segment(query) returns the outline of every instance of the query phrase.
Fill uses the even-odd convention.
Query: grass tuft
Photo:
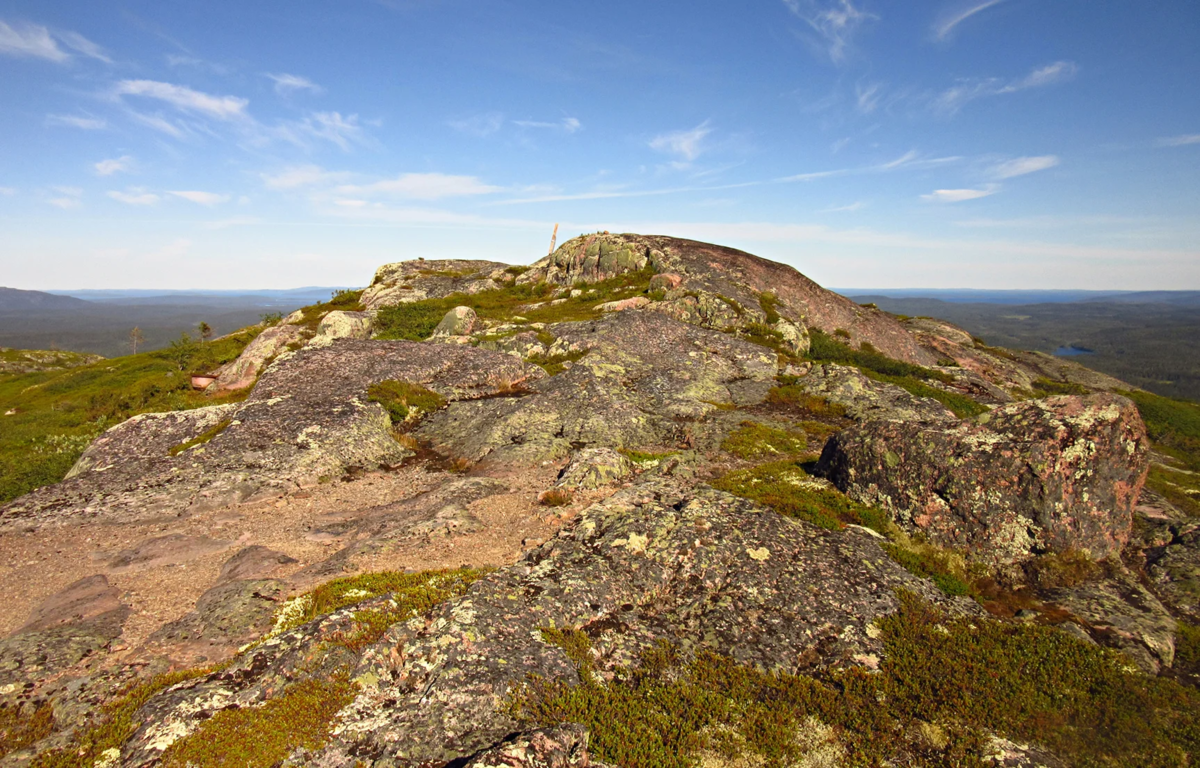
[[[446,401],[441,395],[420,385],[398,380],[386,380],[370,386],[367,391],[368,401],[381,404],[389,415],[393,424],[404,425],[427,413],[435,411],[444,406]]]
[[[721,449],[741,459],[753,461],[803,453],[808,445],[805,433],[781,429],[750,421],[745,421],[721,443]]]
[[[228,428],[232,423],[232,419],[225,418],[195,437],[172,447],[168,451],[168,455],[174,457],[194,447],[205,444],[209,442]]]

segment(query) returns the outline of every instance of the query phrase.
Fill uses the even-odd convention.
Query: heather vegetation
[[[11,500],[33,489],[60,480],[94,437],[108,428],[138,413],[188,409],[239,399],[248,393],[212,397],[191,389],[190,373],[206,371],[236,358],[260,329],[250,328],[210,342],[182,341],[174,348],[101,361],[60,371],[0,375],[0,415],[0,463],[0,502]]]

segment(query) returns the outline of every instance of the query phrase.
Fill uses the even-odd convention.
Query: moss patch
[[[225,418],[195,437],[172,447],[168,451],[168,455],[174,457],[189,449],[209,442],[228,428],[232,423],[232,419]]]
[[[750,421],[745,421],[721,443],[721,449],[739,458],[754,461],[802,453],[808,447],[805,432],[781,429]]]
[[[818,418],[837,419],[845,418],[846,410],[844,406],[832,402],[825,398],[807,393],[798,386],[787,381],[789,377],[781,377],[785,382],[767,392],[766,402],[785,409],[796,409]]]
[[[985,406],[963,395],[932,386],[912,376],[894,376],[880,373],[870,370],[863,370],[864,375],[877,381],[888,383],[898,386],[917,397],[933,399],[939,402],[960,418],[969,418],[990,410]]]
[[[1200,758],[1200,692],[1168,680],[1138,675],[1119,654],[1081,642],[1051,627],[947,617],[913,595],[901,593],[901,611],[876,623],[884,649],[878,673],[854,669],[816,676],[763,671],[708,652],[691,657],[662,643],[644,654],[637,665],[614,670],[611,681],[592,672],[594,655],[585,634],[564,629],[545,638],[565,649],[580,671],[580,685],[534,677],[511,697],[510,710],[525,723],[542,727],[577,721],[588,726],[596,758],[623,766],[697,766],[711,754],[748,765],[786,766],[807,758],[815,764],[944,766],[984,764],[988,733],[1046,746],[1071,765],[1136,766],[1186,766]]]
[[[525,358],[526,362],[538,365],[544,369],[549,376],[556,376],[567,369],[567,363],[573,364],[587,355],[590,350],[585,349],[555,355],[535,354]]]
[[[765,505],[782,514],[804,520],[824,528],[836,529],[848,524],[864,525],[880,532],[887,530],[888,518],[883,512],[856,503],[828,484],[811,476],[795,461],[778,461],[730,473],[711,482],[713,487]]]
[[[289,686],[284,693],[257,707],[222,710],[206,721],[192,734],[176,742],[163,754],[162,765],[168,768],[186,768],[191,765],[206,768],[269,768],[280,763],[297,749],[318,750],[328,741],[336,714],[353,700],[356,689],[343,675],[326,680],[308,679]]]
[[[439,409],[445,405],[445,399],[437,393],[420,385],[398,380],[386,380],[369,386],[367,391],[368,401],[381,404],[389,415],[393,424],[401,425],[406,424],[422,415]]]
[[[0,706],[0,758],[15,751],[27,748],[50,734],[54,724],[53,707],[49,704],[44,704],[38,707]]]

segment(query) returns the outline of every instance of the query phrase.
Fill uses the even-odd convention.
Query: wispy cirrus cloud
[[[582,124],[577,118],[571,117],[564,117],[560,121],[554,122],[533,121],[529,120],[521,121],[513,121],[513,124],[521,127],[559,130],[569,134],[575,133],[582,129]]]
[[[987,78],[963,79],[953,86],[943,91],[932,99],[934,110],[947,114],[955,113],[968,103],[979,98],[1016,93],[1027,89],[1044,87],[1068,81],[1076,75],[1079,68],[1073,61],[1058,61],[1033,70],[1026,76],[1017,80],[1005,81],[999,78]]]
[[[345,181],[349,177],[348,173],[327,171],[315,165],[289,167],[275,174],[260,174],[265,186],[271,189],[280,190],[287,190],[316,185],[333,183]]]
[[[71,186],[53,186],[50,190],[58,196],[52,197],[46,200],[47,203],[56,207],[66,210],[75,208],[80,206],[83,193],[82,188]]]
[[[109,176],[119,172],[126,172],[130,170],[134,159],[130,156],[126,155],[121,157],[112,159],[105,159],[94,164],[94,168],[97,174],[101,176]]]
[[[998,179],[1008,179],[1052,168],[1060,164],[1060,158],[1053,155],[1041,156],[1021,157],[999,163],[992,168],[990,172],[991,176]]]
[[[51,114],[46,117],[46,125],[51,126],[61,126],[78,128],[84,130],[101,130],[107,128],[107,120],[90,116],[70,115],[57,115]]]
[[[131,119],[148,127],[171,136],[178,139],[183,138],[186,134],[180,127],[160,115],[152,115],[130,110],[128,114]]]
[[[805,39],[813,48],[829,58],[833,63],[840,63],[845,60],[854,35],[862,25],[880,17],[855,7],[851,0],[782,0],[788,9],[807,24],[809,29]]]
[[[343,150],[348,151],[352,144],[364,143],[366,139],[357,114],[344,116],[337,111],[314,113],[300,121],[292,124],[287,128],[296,130],[301,134],[331,142]]]
[[[277,93],[283,95],[306,90],[319,94],[324,92],[323,88],[305,77],[286,73],[276,74],[266,73],[266,77],[274,81],[274,88]]]
[[[73,57],[61,48],[60,44],[82,55],[111,64],[111,60],[100,46],[76,32],[52,30],[44,26],[31,24],[19,24],[14,26],[0,20],[0,54],[21,58],[38,58],[58,63],[68,62]]]
[[[136,96],[163,101],[180,110],[223,120],[229,120],[243,117],[249,102],[246,98],[231,96],[217,96],[197,91],[188,87],[164,82],[147,80],[122,80],[115,86],[114,93],[117,97]]]
[[[192,202],[201,205],[210,207],[227,202],[232,198],[227,194],[220,194],[203,191],[189,190],[191,191],[169,191],[169,194]]]
[[[504,114],[497,112],[489,112],[460,119],[449,121],[449,125],[459,132],[482,138],[489,136],[497,132],[504,126]]]
[[[161,199],[159,195],[148,192],[144,189],[140,188],[132,188],[124,192],[115,190],[105,193],[108,197],[128,205],[139,206],[149,206],[157,204]]]
[[[943,41],[949,38],[957,26],[973,16],[993,6],[1000,4],[1003,0],[971,0],[967,3],[959,2],[945,9],[939,16],[933,27],[933,33],[936,40]]]
[[[336,192],[341,195],[357,197],[383,195],[409,199],[431,200],[453,197],[484,195],[502,191],[502,188],[486,184],[476,177],[463,175],[452,175],[440,173],[405,173],[393,179],[388,179],[364,185],[344,185],[336,188]]]
[[[703,141],[713,132],[708,119],[692,129],[672,131],[660,134],[652,138],[648,145],[654,150],[677,156],[685,162],[690,163],[700,156],[706,149]]]
[[[955,203],[986,197],[995,193],[999,188],[995,185],[989,185],[979,189],[940,189],[928,194],[921,195],[921,199],[932,202]]]
[[[883,83],[878,83],[864,84],[860,83],[855,85],[856,95],[856,106],[858,111],[862,114],[869,114],[875,111],[882,96]]]
[[[1181,135],[1173,137],[1166,137],[1158,139],[1156,143],[1161,147],[1176,147],[1189,145],[1200,144],[1200,134],[1189,134],[1187,135]]]

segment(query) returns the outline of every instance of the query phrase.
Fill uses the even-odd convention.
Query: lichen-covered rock
[[[858,421],[927,422],[935,423],[956,421],[954,414],[936,400],[918,397],[895,385],[871,379],[855,368],[834,364],[814,365],[797,383],[807,393],[824,398],[845,408],[848,416]]]
[[[1149,568],[1149,574],[1155,589],[1174,609],[1196,621],[1200,621],[1200,529],[1192,529],[1165,546]]]
[[[283,581],[272,579],[246,579],[221,582],[203,593],[197,602],[194,610],[180,618],[166,624],[151,634],[146,643],[146,652],[166,655],[180,667],[192,667],[224,661],[245,644],[263,636],[273,625],[273,617],[289,590]]]
[[[628,459],[610,448],[587,448],[576,453],[556,483],[557,487],[588,490],[610,485],[630,477],[634,472],[634,466]]]
[[[500,744],[474,756],[464,764],[464,768],[602,768],[603,764],[591,760],[588,750],[588,736],[585,728],[578,724],[567,724],[554,728],[542,729],[513,735]]]
[[[1063,396],[1002,406],[973,420],[933,423],[882,421],[863,422],[833,436],[824,449],[818,470],[854,499],[886,508],[907,529],[921,532],[940,545],[956,548],[979,560],[1000,564],[1025,560],[1042,551],[1082,550],[1097,558],[1118,554],[1130,536],[1132,511],[1148,471],[1146,430],[1134,404],[1125,398],[1106,394],[1081,397]]]
[[[249,398],[241,403],[175,413],[139,415],[110,429],[92,443],[67,480],[38,490],[0,508],[0,528],[32,524],[72,524],[88,518],[107,517],[130,520],[184,513],[190,509],[223,505],[272,496],[342,474],[352,467],[368,468],[396,463],[412,453],[395,440],[388,415],[381,406],[366,399],[368,386],[392,378],[428,387],[450,402],[496,395],[501,387],[545,377],[543,369],[500,353],[463,346],[440,346],[412,342],[341,339],[326,347],[306,348],[278,359],[261,377]]]
[[[478,316],[473,308],[465,306],[460,306],[452,309],[446,314],[433,331],[433,336],[468,336],[473,332],[478,322]]]
[[[629,234],[600,233],[573,238],[519,277],[518,282],[548,281],[560,285],[600,281],[625,273],[646,270],[674,276],[657,282],[656,289],[667,290],[666,299],[651,306],[686,321],[720,329],[752,322],[775,323],[772,312],[797,325],[819,328],[828,333],[841,329],[850,335],[853,346],[866,342],[893,358],[924,365],[934,364],[936,358],[925,349],[894,319],[880,311],[864,307],[822,288],[791,267],[730,248],[678,238]],[[772,294],[776,300],[772,308],[763,305],[762,294]]]
[[[370,338],[374,321],[371,313],[365,312],[335,310],[327,313],[321,320],[317,328],[316,335],[308,344],[316,346],[327,346],[337,339],[347,338],[352,339],[365,339]]]
[[[378,269],[371,284],[362,294],[360,301],[367,310],[375,310],[390,306],[433,298],[441,298],[456,293],[472,294],[499,288],[513,280],[509,265],[497,262],[477,260],[411,260],[384,265]]]
[[[704,418],[735,397],[731,389],[742,389],[745,381],[771,382],[777,370],[777,355],[764,347],[671,319],[656,312],[612,312],[594,321],[551,325],[547,332],[557,337],[552,349],[587,351],[574,365],[559,375],[532,382],[514,396],[455,403],[425,419],[414,433],[431,441],[439,451],[500,467],[562,459],[579,447],[636,447],[675,444],[685,438],[690,421]]]
[[[305,336],[305,330],[302,326],[284,321],[264,330],[252,340],[237,358],[219,369],[217,378],[208,388],[213,392],[244,389],[253,385],[259,375],[269,362],[291,347],[303,344]]]
[[[650,299],[644,296],[636,296],[628,298],[607,302],[597,305],[594,309],[604,312],[615,312],[642,308],[650,304]]]
[[[627,665],[661,639],[695,652],[706,648],[767,670],[797,670],[878,665],[882,645],[872,623],[899,609],[898,589],[909,590],[954,613],[980,614],[973,601],[950,597],[893,563],[873,537],[859,530],[829,531],[783,517],[761,506],[706,487],[664,478],[628,488],[585,510],[574,524],[518,562],[474,584],[465,596],[439,606],[428,616],[393,625],[379,642],[367,649],[352,673],[361,693],[340,715],[332,742],[308,761],[312,766],[363,765],[419,766],[467,758],[499,744],[520,728],[505,708],[506,697],[532,673],[569,680],[579,678],[566,652],[543,637],[542,627],[579,628],[591,638],[600,672]],[[138,715],[139,731],[121,750],[126,765],[142,765],[172,739],[181,738],[215,710],[255,703],[278,691],[287,678],[311,672],[315,648],[350,619],[346,610],[275,638],[238,657],[223,671],[156,696]],[[324,666],[340,661],[321,657]]]

